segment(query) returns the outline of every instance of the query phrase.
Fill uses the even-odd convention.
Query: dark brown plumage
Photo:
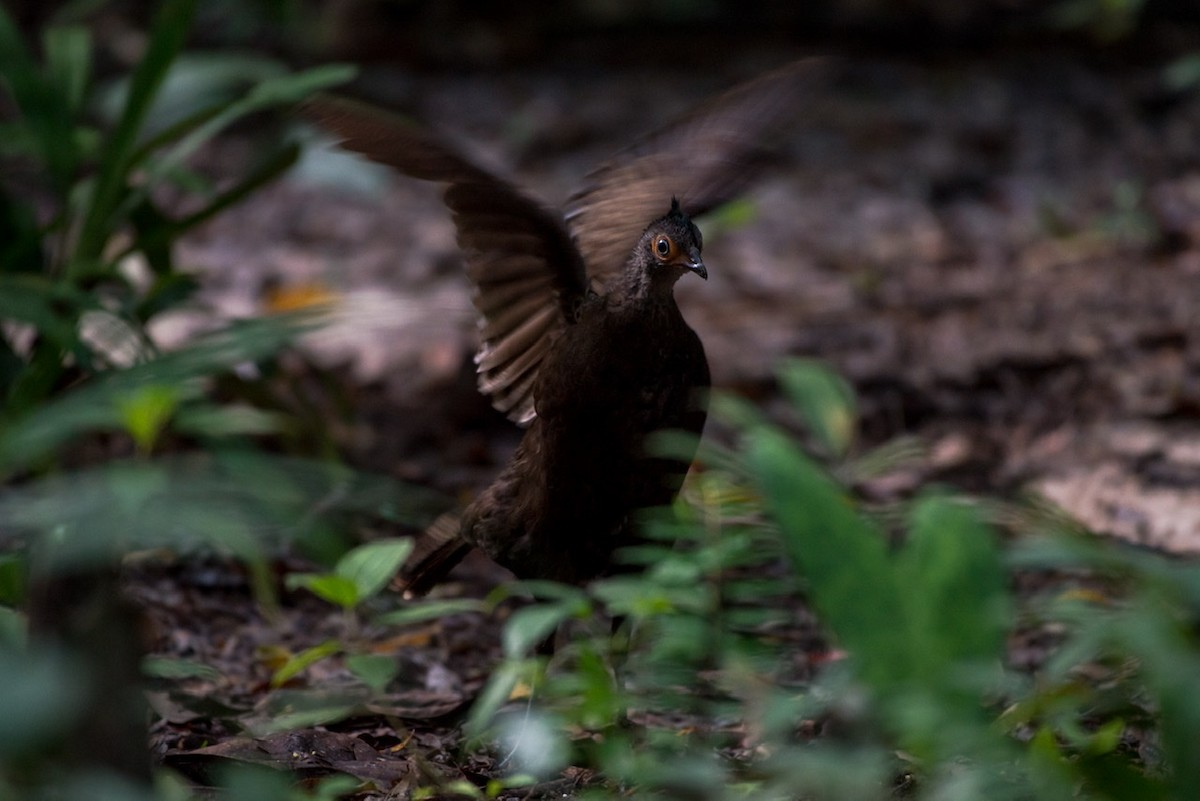
[[[771,147],[771,135],[796,105],[813,69],[810,62],[800,62],[729,91],[671,126],[649,136],[589,175],[584,188],[569,200],[565,220],[414,126],[347,100],[320,99],[307,106],[307,115],[342,139],[342,145],[414,177],[449,184],[444,198],[453,215],[480,319],[482,344],[476,356],[480,388],[511,420],[529,426],[513,458],[499,476],[456,520],[444,517],[427,532],[406,568],[407,589],[420,594],[441,579],[474,545],[521,577],[581,583],[610,571],[614,549],[634,541],[633,511],[671,502],[691,462],[648,457],[643,450],[648,433],[677,428],[699,434],[704,424],[703,394],[711,382],[703,347],[680,313],[673,296],[674,282],[690,271],[707,278],[700,233],[690,219],[738,195],[748,184]]]

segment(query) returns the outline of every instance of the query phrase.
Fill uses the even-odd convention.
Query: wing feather
[[[824,71],[825,59],[803,59],[739,85],[706,102],[678,120],[646,136],[594,170],[568,202],[565,217],[587,264],[589,275],[603,282],[605,276],[619,270],[628,256],[629,244],[636,241],[648,222],[662,215],[672,197],[678,198],[685,211],[694,218],[738,196],[754,182],[775,151],[788,118],[795,115],[817,77]]]
[[[502,179],[471,162],[430,133],[397,116],[350,100],[323,97],[307,102],[302,112],[324,129],[341,138],[342,146],[416,178],[446,183],[445,204],[451,209],[466,263],[466,272],[474,286],[473,301],[479,314],[482,343],[476,357],[479,389],[490,397],[494,406],[522,425],[534,419],[534,379],[551,340],[570,319],[587,289],[584,263],[561,219]]]

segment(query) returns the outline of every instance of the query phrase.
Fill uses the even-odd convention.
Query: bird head
[[[670,210],[667,214],[651,223],[643,234],[633,258],[634,263],[640,266],[653,283],[665,283],[669,287],[686,272],[692,272],[707,280],[707,270],[701,256],[703,244],[700,230],[682,210],[677,199],[672,198]]]

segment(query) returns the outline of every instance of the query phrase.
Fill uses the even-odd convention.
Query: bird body
[[[322,99],[308,106],[307,115],[343,140],[342,145],[414,177],[449,184],[443,199],[453,214],[480,318],[481,346],[476,357],[480,389],[515,422],[529,426],[512,458],[496,479],[456,518],[443,516],[418,543],[405,570],[406,589],[417,594],[430,589],[474,546],[521,577],[581,583],[613,571],[613,551],[636,541],[635,510],[671,503],[692,460],[648,455],[645,438],[658,430],[679,429],[699,435],[705,423],[703,400],[711,381],[703,345],[682,316],[672,293],[677,279],[690,272],[707,279],[700,232],[685,212],[700,214],[738,195],[762,163],[769,135],[793,108],[814,67],[803,61],[729,91],[676,123],[649,136],[592,173],[561,217],[457,153],[424,130],[347,101]]]
[[[518,575],[581,583],[609,571],[613,550],[636,541],[631,511],[668,503],[674,498],[689,464],[646,454],[645,437],[658,430],[683,429],[699,435],[705,420],[702,395],[711,382],[702,343],[683,318],[667,286],[641,297],[591,296],[581,308],[578,320],[562,332],[543,364],[535,392],[537,415],[505,470],[463,513],[460,536]]]

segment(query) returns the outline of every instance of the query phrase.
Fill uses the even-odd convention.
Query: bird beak
[[[707,269],[700,256],[699,250],[693,247],[689,251],[688,258],[685,264],[687,269],[696,274],[702,279],[707,280],[708,276]]]

